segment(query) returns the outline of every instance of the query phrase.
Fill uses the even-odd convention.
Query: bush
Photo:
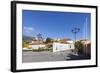
[[[77,41],[76,43],[75,41],[75,49],[78,54],[82,54],[83,52],[84,45],[83,44],[81,41]]]
[[[48,48],[43,47],[36,49],[33,49],[34,52],[38,52],[47,51],[51,51],[52,53],[52,48]]]

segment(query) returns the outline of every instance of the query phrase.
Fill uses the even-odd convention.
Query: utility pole
[[[75,38],[74,42],[75,52],[76,54],[76,49],[75,45],[76,41],[76,35],[80,30],[80,29],[75,27],[75,28],[72,29],[72,33],[74,33],[74,40]]]

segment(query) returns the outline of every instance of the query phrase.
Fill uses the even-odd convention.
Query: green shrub
[[[51,51],[52,53],[52,48],[48,48],[43,47],[36,49],[33,49],[34,52],[38,52],[47,51]]]
[[[78,54],[82,54],[83,52],[84,45],[83,44],[81,41],[77,41],[76,43],[75,41],[75,49]]]

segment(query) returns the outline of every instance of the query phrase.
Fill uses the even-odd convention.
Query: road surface
[[[79,60],[88,59],[91,57],[87,57],[82,55],[76,55],[72,52],[67,50],[68,51],[58,52],[54,52],[46,51],[40,52],[26,51],[27,52],[23,51],[22,57],[22,61],[23,63],[34,62],[40,62],[53,61],[64,61],[75,60]]]

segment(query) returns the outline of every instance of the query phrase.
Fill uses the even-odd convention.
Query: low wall
[[[70,50],[74,49],[74,44],[67,44],[57,43],[53,43],[53,52],[63,51],[66,50]]]
[[[39,49],[37,48],[45,47],[45,45],[32,45],[31,47],[34,49]]]

